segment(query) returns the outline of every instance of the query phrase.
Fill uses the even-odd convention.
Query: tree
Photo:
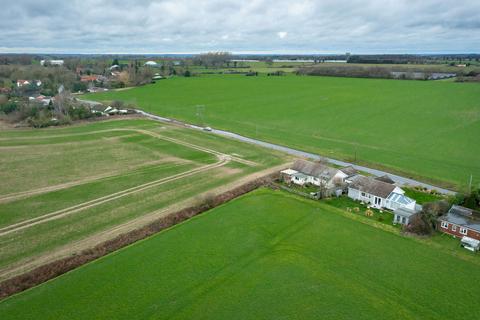
[[[115,58],[112,63],[112,66],[117,65],[119,65],[119,62],[117,58]]]

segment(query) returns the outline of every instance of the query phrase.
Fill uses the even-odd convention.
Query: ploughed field
[[[430,181],[449,187],[460,187],[466,185],[473,174],[474,183],[480,182],[480,143],[480,86],[476,84],[427,81],[403,81],[395,80],[297,76],[269,77],[265,76],[251,77],[236,75],[210,75],[189,78],[177,77],[159,81],[155,84],[123,91],[87,95],[88,99],[103,101],[122,100],[134,103],[146,111],[202,125],[229,130],[244,135],[336,158],[387,169],[405,175]]]
[[[91,263],[51,281],[0,302],[0,315],[6,319],[171,319],[474,319],[479,315],[478,303],[480,275],[478,259],[466,259],[433,245],[372,226],[361,219],[353,219],[343,211],[323,203],[307,200],[279,191],[260,189],[144,240]]]
[[[231,184],[285,161],[284,156],[274,152],[209,134],[147,120],[134,120],[107,121],[62,128],[0,131],[0,281],[41,264],[94,246],[112,236],[138,227],[182,207],[198,204],[208,192],[220,192]]]

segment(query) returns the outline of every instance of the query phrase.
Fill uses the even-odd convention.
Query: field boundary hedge
[[[198,205],[188,207],[172,213],[142,227],[118,236],[110,240],[101,243],[92,248],[84,250],[78,254],[50,262],[25,273],[4,281],[0,285],[0,300],[38,285],[50,280],[115,251],[132,244],[189,219],[256,189],[263,186],[269,185],[272,181],[278,177],[278,173],[269,174],[246,183],[230,190],[214,196],[208,196]]]

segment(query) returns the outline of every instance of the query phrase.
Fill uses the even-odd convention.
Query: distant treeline
[[[333,64],[318,64],[298,69],[297,74],[304,75],[346,77],[375,78],[408,79],[421,80],[438,79],[452,77],[457,75],[462,77],[463,81],[467,81],[467,79],[475,79],[480,73],[480,68],[475,71],[471,70],[467,71],[459,69],[453,73],[450,71],[444,69],[443,66],[420,67],[416,68],[412,66],[390,65],[373,65]]]

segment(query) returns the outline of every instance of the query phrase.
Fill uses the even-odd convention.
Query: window
[[[441,226],[443,228],[448,229],[448,222],[442,221]]]
[[[452,231],[456,231],[457,227],[456,225],[452,225]]]
[[[463,228],[463,226],[460,230],[460,233],[464,235],[467,235],[468,230],[466,229],[468,228]]]
[[[404,217],[402,217],[402,224],[406,224],[406,218]]]
[[[396,215],[396,221],[399,222],[400,222],[401,217],[398,215]]]
[[[361,194],[364,198],[366,195],[363,191]]]

